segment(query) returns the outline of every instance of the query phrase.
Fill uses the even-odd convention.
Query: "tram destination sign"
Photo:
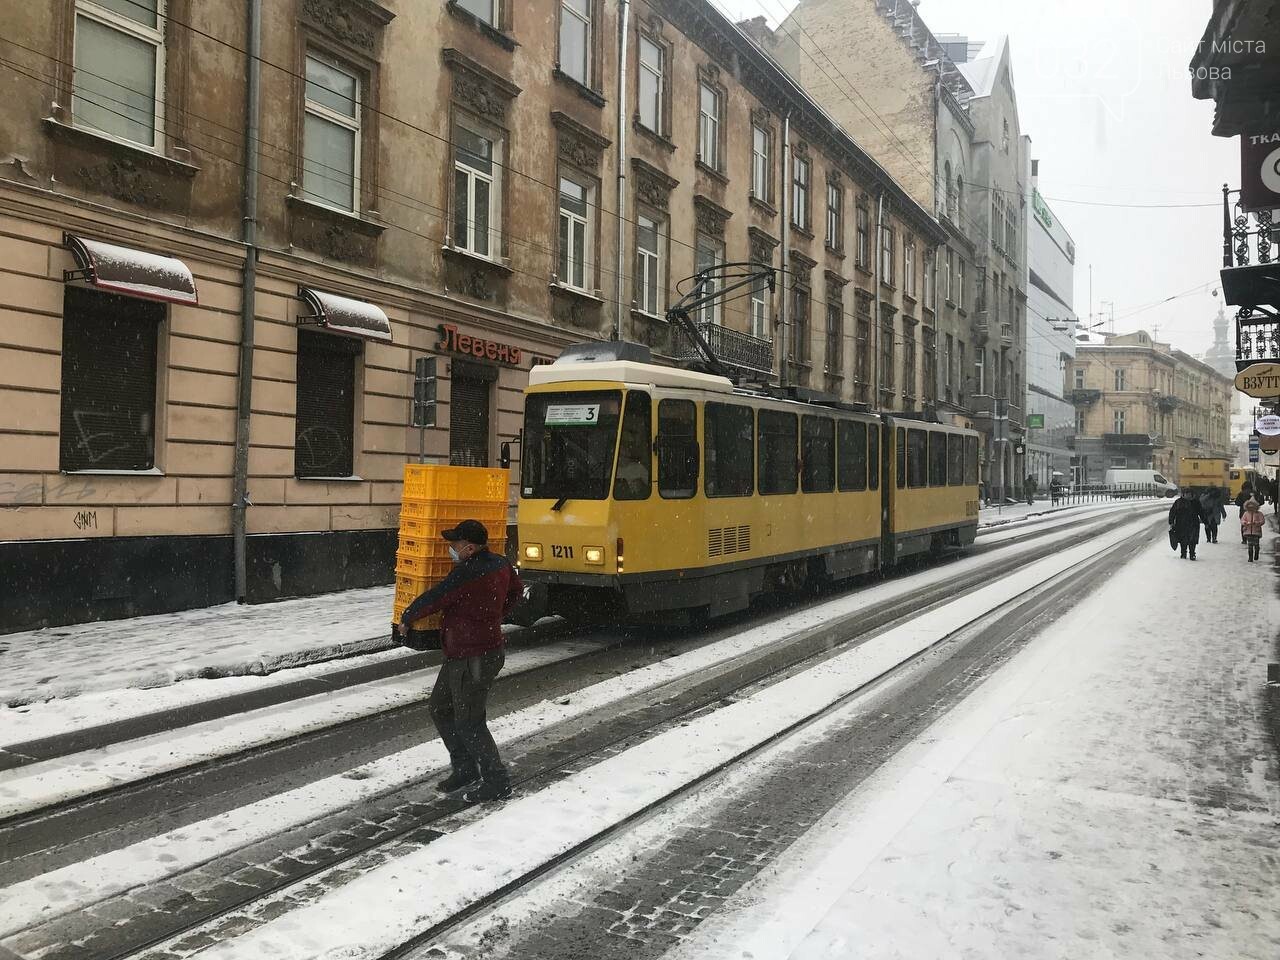
[[[543,422],[549,426],[590,426],[599,423],[599,404],[580,404],[576,405],[548,405]]]
[[[1254,363],[1238,373],[1234,382],[1236,389],[1249,396],[1260,399],[1280,396],[1280,362]]]

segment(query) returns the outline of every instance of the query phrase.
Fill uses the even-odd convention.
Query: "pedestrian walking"
[[[1063,482],[1056,474],[1050,481],[1049,487],[1052,506],[1057,506],[1062,498],[1063,492]]]
[[[1261,536],[1265,517],[1261,511],[1261,506],[1256,499],[1251,499],[1245,503],[1241,519],[1242,536],[1248,551],[1248,562],[1255,562],[1259,557]]]
[[[1233,502],[1237,505],[1240,518],[1243,518],[1245,503],[1254,496],[1252,486],[1246,482]],[[1244,537],[1242,532],[1242,543],[1245,542]]]
[[[1180,558],[1185,559],[1196,560],[1196,548],[1198,544],[1200,528],[1204,521],[1204,516],[1199,502],[1194,496],[1191,490],[1185,489],[1171,506],[1168,517],[1172,541],[1176,544],[1180,552]]]
[[[1024,492],[1028,505],[1033,505],[1034,496],[1038,488],[1037,480],[1032,476],[1028,475],[1024,481]]]
[[[400,634],[407,634],[409,624],[435,613],[442,612],[442,642],[444,659],[428,702],[430,716],[450,757],[452,773],[436,785],[440,791],[448,793],[480,783],[463,795],[467,803],[506,799],[511,795],[510,777],[488,728],[486,710],[489,691],[505,660],[501,622],[522,597],[522,583],[513,566],[503,557],[488,550],[488,530],[477,520],[465,520],[443,534],[455,565],[446,578],[413,601],[401,615]]]
[[[1204,518],[1205,537],[1206,543],[1217,543],[1219,525],[1226,517],[1222,491],[1216,488],[1205,491],[1199,498],[1201,510]]]

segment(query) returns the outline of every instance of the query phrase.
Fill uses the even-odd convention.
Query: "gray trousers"
[[[456,770],[478,769],[484,781],[505,784],[509,778],[487,724],[487,698],[492,684],[504,665],[505,657],[501,650],[494,650],[479,656],[444,660],[442,664],[428,702],[431,718]]]

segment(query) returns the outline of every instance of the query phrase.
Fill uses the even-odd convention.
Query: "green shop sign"
[[[1051,229],[1054,224],[1052,215],[1044,200],[1036,189],[1033,193],[1033,208],[1035,216],[1047,229]]]
[[[1026,428],[1030,429],[1044,429],[1044,414],[1027,414]]]

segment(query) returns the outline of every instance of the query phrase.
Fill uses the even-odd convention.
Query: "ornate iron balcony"
[[[1102,437],[1104,444],[1114,446],[1130,446],[1153,447],[1158,438],[1149,434],[1123,433],[1104,433]]]
[[[1084,388],[1075,388],[1070,393],[1070,399],[1073,404],[1078,405],[1088,405],[1096,402],[1101,399],[1102,391],[1098,389]]]
[[[746,372],[769,374],[773,372],[773,342],[722,325],[704,321],[697,324],[697,329],[722,364]],[[678,327],[674,330],[673,345],[673,357],[678,361],[694,361],[703,359],[695,343],[683,330]]]

